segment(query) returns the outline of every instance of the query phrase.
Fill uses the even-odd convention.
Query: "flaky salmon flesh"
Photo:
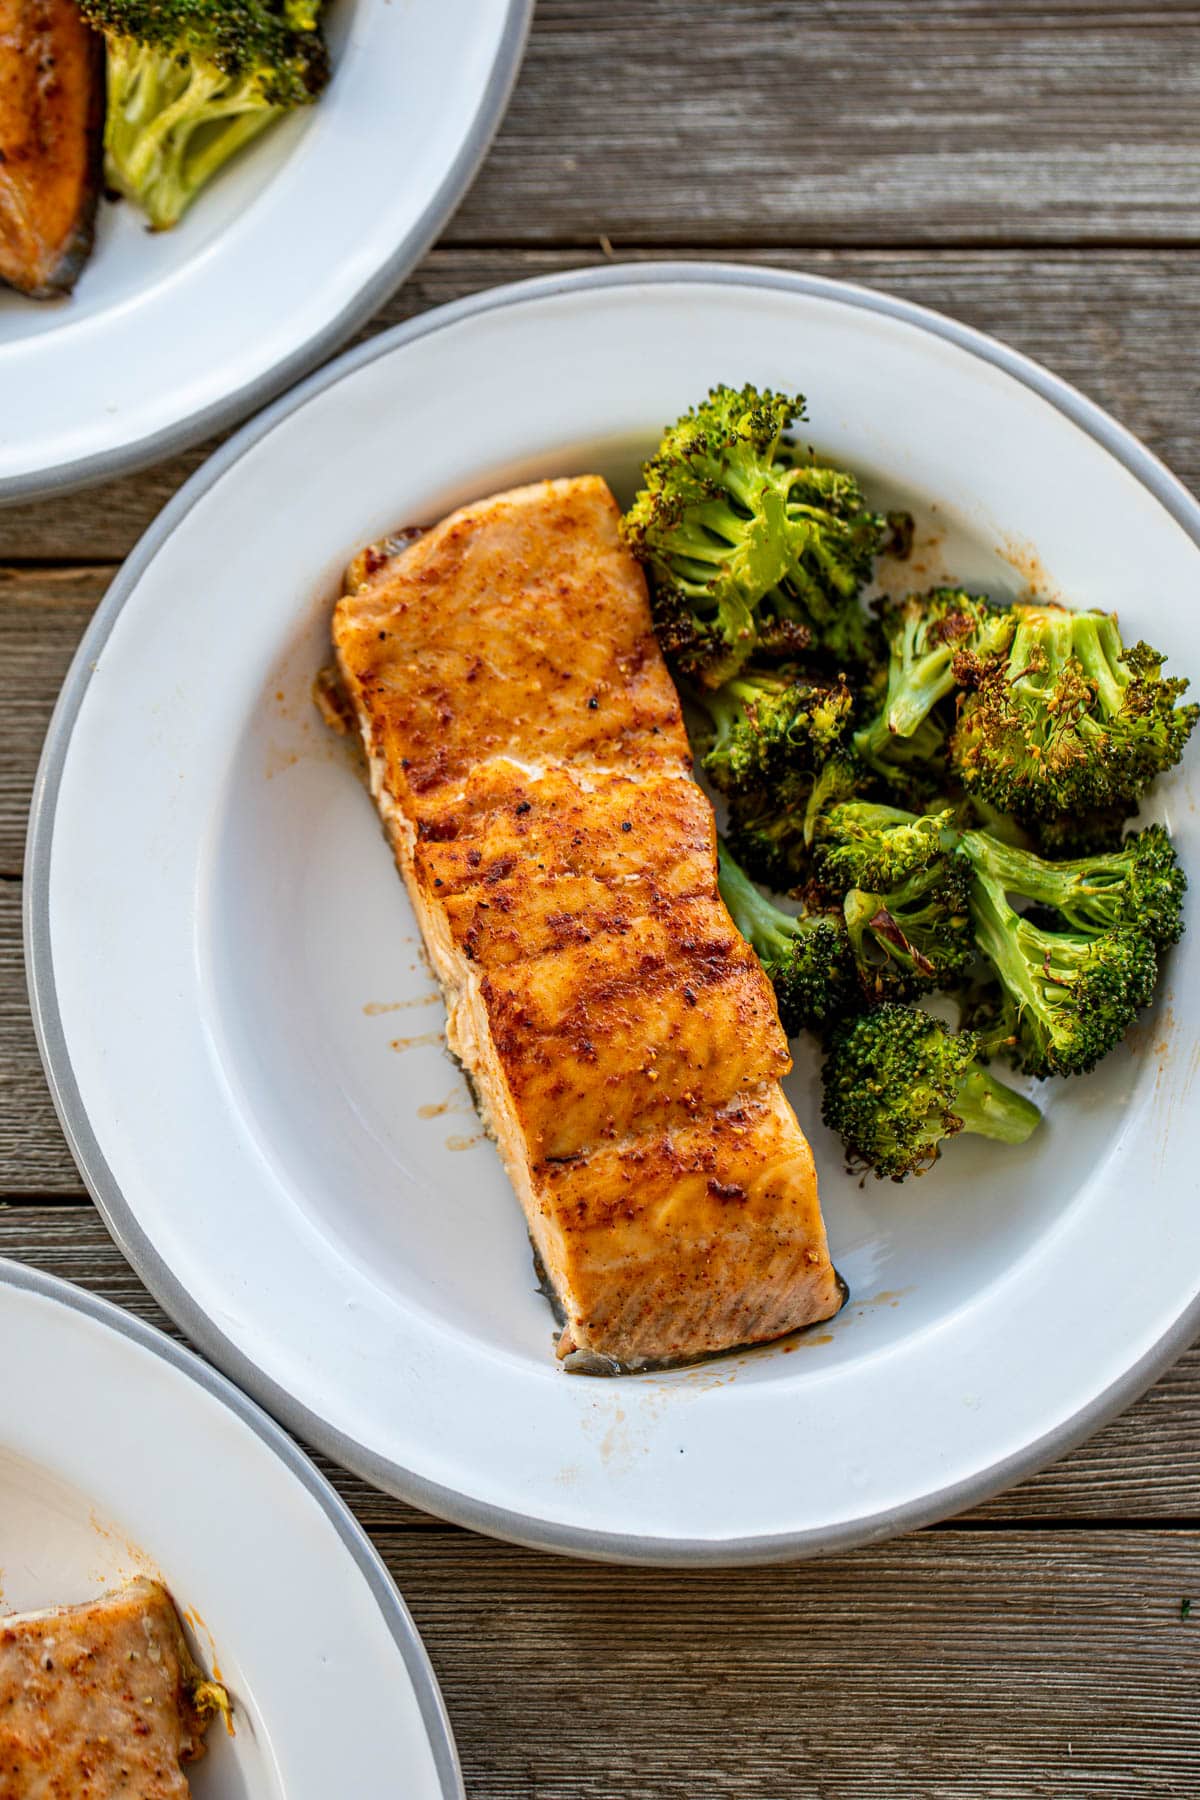
[[[0,1618],[0,1797],[11,1800],[186,1800],[191,1791],[182,1767],[204,1755],[206,1730],[215,1713],[229,1706],[223,1688],[205,1679],[192,1657],[172,1601],[160,1582],[142,1578],[91,1603]]]
[[[524,1210],[536,1254],[564,1322],[558,1351],[575,1365],[635,1369],[774,1338],[836,1313],[844,1293],[829,1259],[811,1152],[778,1083],[791,1065],[771,986],[717,893],[714,813],[695,779],[679,701],[653,634],[645,578],[620,538],[618,505],[598,476],[525,486],[462,509],[414,540],[365,551],[351,566],[332,626],[338,666],[366,745],[373,791],[447,1001],[447,1044],[464,1066]]]

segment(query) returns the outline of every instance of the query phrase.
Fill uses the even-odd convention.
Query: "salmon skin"
[[[229,1708],[223,1688],[205,1679],[193,1659],[170,1597],[160,1583],[143,1578],[92,1603],[0,1618],[0,1796],[16,1800],[186,1800],[191,1791],[182,1766],[204,1755],[204,1736],[215,1711]]]
[[[101,172],[104,93],[104,50],[102,38],[85,24],[73,0],[0,0],[0,279],[33,298],[50,298],[70,291],[90,253]]]
[[[605,482],[595,476],[539,483],[465,507],[414,541],[367,550],[350,567],[332,627],[339,670],[363,734],[374,794],[447,1000],[447,1044],[463,1064],[525,1213],[536,1256],[564,1322],[557,1352],[573,1366],[614,1372],[685,1360],[769,1339],[833,1315],[845,1294],[829,1260],[810,1149],[778,1084],[791,1065],[771,985],[718,897],[713,809],[695,781],[678,698],[653,634],[645,579],[620,538],[618,508]]]

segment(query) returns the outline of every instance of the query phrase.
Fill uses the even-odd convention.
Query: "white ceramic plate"
[[[1190,1106],[1200,931],[1172,955],[1161,1008],[1092,1079],[1046,1087],[1047,1127],[1020,1152],[962,1142],[922,1181],[856,1186],[818,1120],[814,1055],[801,1044],[790,1089],[816,1149],[833,1251],[854,1297],[839,1321],[796,1342],[695,1369],[607,1382],[560,1373],[518,1208],[439,1040],[442,1013],[371,805],[308,700],[342,566],[363,542],[525,477],[599,468],[624,491],[661,425],[719,378],[807,390],[814,441],[861,472],[880,501],[910,503],[923,523],[913,579],[940,569],[1013,595],[1031,570],[1063,596],[1112,607],[1189,669],[1200,670],[1200,508],[1142,448],[1077,394],[990,340],[895,300],[821,280],[702,266],[617,269],[503,290],[427,316],[343,359],[250,426],[191,481],[142,543],[102,607],[66,685],[43,762],[30,847],[28,941],[38,1029],[66,1131],[110,1228],[150,1287],[208,1353],[298,1431],[383,1486],[477,1528],[576,1553],[655,1561],[761,1560],[870,1539],[966,1506],[1051,1458],[1125,1404],[1188,1340],[1200,1321],[1200,1138]],[[1186,860],[1200,868],[1191,774],[1180,771],[1161,796]]]
[[[403,1796],[405,1800],[462,1800],[462,1781],[436,1681],[406,1609],[372,1547],[332,1488],[273,1422],[198,1358],[128,1315],[58,1280],[0,1261],[0,1450],[0,1614],[85,1600],[142,1573],[163,1579],[188,1623],[202,1664],[218,1669],[234,1700],[236,1732],[209,1731],[209,1752],[191,1775],[195,1800],[327,1800],[337,1795]]]
[[[0,286],[0,501],[23,498],[111,476],[179,450],[250,412],[325,357],[367,319],[419,260],[462,198],[489,145],[516,75],[534,0],[333,0],[327,22],[334,76],[318,105],[283,120],[221,173],[171,232],[151,234],[134,207],[100,200],[95,250],[71,297],[36,303]]]

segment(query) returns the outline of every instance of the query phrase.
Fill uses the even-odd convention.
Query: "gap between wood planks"
[[[1057,258],[1100,255],[1189,253],[1200,249],[1200,234],[1133,234],[1112,238],[1101,235],[1074,234],[1068,239],[1036,234],[987,237],[846,237],[828,235],[732,233],[701,240],[692,232],[676,237],[635,238],[626,234],[584,231],[559,235],[543,244],[482,236],[456,238],[451,232],[438,241],[437,250],[441,253],[522,256],[574,253],[594,255],[598,247],[607,260],[736,260],[739,251],[763,255],[871,255],[876,254],[989,256],[1011,254],[1052,255]]]

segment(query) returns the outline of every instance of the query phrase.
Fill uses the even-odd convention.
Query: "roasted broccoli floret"
[[[1179,704],[1189,682],[1162,676],[1163,657],[1142,642],[1125,649],[1113,616],[1099,612],[1075,612],[1055,606],[1018,606],[1012,610],[1017,625],[1007,648],[976,670],[975,689],[962,702],[951,750],[952,765],[962,785],[1002,810],[1024,818],[1052,817],[1134,805],[1158,775],[1176,764],[1200,713],[1198,706]]]
[[[1023,824],[1006,815],[993,812],[990,819],[980,815],[984,828],[997,835],[995,818],[1009,819],[1011,830],[1003,835],[1020,834],[1012,840],[1032,845],[1046,857],[1076,857],[1113,851],[1118,848],[1124,837],[1126,825],[1137,809],[1130,802],[1119,802],[1109,807],[1035,818],[1026,817]],[[973,808],[979,810],[983,805],[977,792],[972,792],[970,798]]]
[[[941,858],[957,818],[953,806],[923,816],[886,804],[852,800],[825,808],[815,822],[813,860],[818,880],[832,892],[843,893],[851,887],[877,891],[889,889]]]
[[[939,855],[884,892],[853,888],[844,896],[843,911],[863,990],[870,998],[909,998],[936,988],[954,987],[965,978],[975,958],[968,901],[970,880],[955,856]]]
[[[1141,928],[1160,948],[1177,942],[1183,931],[1182,904],[1187,882],[1166,829],[1157,823],[1126,837],[1117,851],[1064,861],[1052,861],[1002,843],[986,833],[966,833],[960,842],[961,851],[974,867],[1002,885],[1008,895],[1016,895],[1039,906],[1053,909],[1072,930],[1096,934],[1122,927]]]
[[[854,1164],[896,1181],[925,1172],[938,1158],[943,1141],[963,1131],[1017,1145],[1027,1140],[1040,1122],[1039,1108],[994,1078],[977,1060],[978,1041],[972,1032],[952,1033],[924,1011],[887,1002],[836,1027],[824,1067],[824,1121],[841,1135]]]
[[[831,755],[817,773],[806,801],[803,831],[805,845],[811,848],[820,834],[821,820],[835,806],[847,803],[868,793],[871,786],[871,775],[852,752],[842,749]]]
[[[1013,633],[1010,615],[993,607],[987,600],[959,589],[942,588],[883,606],[881,615],[889,649],[886,688],[876,712],[853,736],[854,749],[864,762],[887,776],[917,764],[939,764],[945,749],[947,726],[934,712],[978,667],[981,659],[997,653]]]
[[[719,842],[718,870],[721,895],[739,932],[754,949],[775,989],[782,1023],[790,1036],[805,1028],[821,1029],[860,999],[850,947],[842,920],[836,913],[810,912],[794,917],[782,911],[756,887],[734,859],[726,845]]]
[[[970,906],[976,944],[991,964],[1004,992],[1007,1036],[1014,1038],[1011,1059],[1034,1076],[1086,1073],[1120,1042],[1137,1013],[1150,999],[1158,973],[1154,938],[1144,924],[1119,924],[1097,931],[1047,929],[1011,906],[1004,880],[991,869],[996,849],[980,834],[966,833],[958,851],[973,872]]]
[[[844,680],[814,683],[792,668],[773,670],[746,670],[714,690],[697,689],[692,696],[707,716],[708,732],[701,765],[716,786],[728,792],[771,779],[789,768],[816,769],[837,746],[846,730],[854,700]]]
[[[822,816],[828,809],[870,790],[871,774],[848,751],[837,751],[816,771],[788,770],[772,784],[759,784],[730,795],[727,837],[735,855],[757,880],[784,891],[806,882],[813,872],[810,850],[817,837]]]
[[[805,819],[816,779],[809,771],[788,771],[772,787],[752,786],[730,795],[726,835],[732,856],[756,879],[779,891],[787,891],[807,879],[809,860],[805,836]]]
[[[107,103],[104,140],[107,183],[141,207],[157,230],[174,225],[201,189],[235,152],[287,111],[314,102],[329,79],[328,59],[319,24],[320,0],[131,0],[80,0],[85,18],[105,35],[107,51]]]
[[[760,644],[779,656],[817,650],[841,665],[866,655],[873,627],[857,600],[883,538],[884,519],[869,509],[853,476],[809,461],[783,437],[792,422],[803,417],[803,398],[747,388],[718,387],[665,433],[655,456],[643,468],[643,484],[622,524],[633,553],[649,567],[658,640],[692,679],[714,688],[736,673]]]

